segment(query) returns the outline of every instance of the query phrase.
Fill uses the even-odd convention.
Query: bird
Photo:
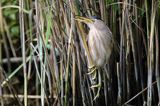
[[[87,39],[88,49],[94,66],[90,67],[91,72],[90,70],[89,74],[95,73],[93,78],[94,80],[96,76],[95,72],[96,74],[95,70],[102,68],[107,64],[109,63],[109,60],[112,52],[113,44],[113,36],[111,31],[107,25],[106,25],[104,21],[97,17],[96,16],[88,17],[77,16],[76,19],[76,20],[85,24],[88,26],[89,30],[87,37]],[[102,86],[101,85],[100,73],[98,70],[99,80],[98,84],[90,86],[92,87],[90,88],[98,87]],[[96,99],[99,94],[99,89],[98,92],[96,96]]]

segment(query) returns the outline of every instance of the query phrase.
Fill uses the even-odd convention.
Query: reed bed
[[[60,106],[94,106],[98,105],[115,106],[160,106],[160,94],[159,55],[159,42],[160,38],[159,34],[160,30],[160,1],[156,0],[76,0],[8,0],[1,0],[0,3],[0,80],[1,84],[0,89],[0,94],[1,106],[8,106],[12,105],[19,106],[53,106],[51,105]],[[88,70],[87,60],[86,56],[89,52],[87,45],[87,34],[89,29],[84,24],[80,23],[75,20],[75,16],[83,16],[87,17],[92,16],[99,16],[112,31],[115,42],[114,48],[109,64],[105,65],[107,66],[108,79],[104,71],[102,71],[102,86],[99,97],[94,101],[93,91],[90,89],[91,83],[89,77],[87,74]]]

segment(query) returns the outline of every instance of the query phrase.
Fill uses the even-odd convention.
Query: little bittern
[[[95,17],[88,18],[84,17],[78,17],[80,16],[76,17],[76,21],[77,19],[80,22],[86,23],[89,28],[88,39],[87,38],[89,52],[91,56],[93,63],[96,68],[96,69],[103,68],[109,61],[110,56],[112,51],[113,44],[112,37],[113,39],[112,34],[112,33],[105,23],[101,20]],[[99,84],[95,85],[91,85],[93,86],[90,88],[95,87],[99,87],[101,84],[101,78],[99,81]],[[92,74],[94,72],[95,68],[91,67],[94,70],[89,74]],[[99,91],[98,89],[98,93],[99,95]],[[99,71],[98,72],[99,74]]]

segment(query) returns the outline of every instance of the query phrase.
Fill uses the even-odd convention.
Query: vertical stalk
[[[148,45],[147,46],[149,47],[149,20],[148,7],[148,0],[145,0],[145,9],[146,17],[146,21],[147,33],[147,43]]]
[[[152,7],[151,20],[151,24],[150,35],[150,39],[148,51],[148,61],[147,59],[148,63],[148,90],[147,95],[148,93],[147,98],[147,106],[151,106],[152,104],[152,75],[154,67],[154,34],[155,22],[156,8],[156,4],[154,0],[152,0]]]
[[[24,1],[23,0],[19,0],[19,5],[20,7],[19,12],[19,16],[20,30],[21,43],[22,53],[23,63],[23,67],[24,81],[24,106],[27,106],[27,72],[25,71],[27,71],[26,67],[26,63],[25,48],[25,40],[24,25],[24,17],[23,10],[22,10],[24,7]]]
[[[73,14],[71,14],[71,22],[72,20],[71,25],[70,32],[68,33],[69,35],[69,41],[67,55],[67,65],[66,70],[66,74],[65,78],[66,76],[65,81],[65,104],[63,105],[67,106],[68,102],[68,84],[69,70],[70,56],[72,48],[73,48],[73,44],[72,40],[73,36],[72,38],[73,34],[72,32],[73,30],[73,20],[74,22],[73,18]]]
[[[73,87],[72,87],[73,101],[73,106],[76,106],[76,62],[75,57],[76,59],[75,54],[75,48],[73,46],[73,54],[72,52],[73,56],[72,54],[73,62],[73,67],[72,71],[73,69],[72,76],[72,83]]]
[[[159,65],[159,42],[158,33],[158,29],[156,26],[155,30],[155,36],[156,42],[155,40],[156,44],[156,58],[155,63],[156,61],[155,66],[156,64],[155,69],[155,74],[157,82],[157,86],[159,101],[159,106],[160,104],[160,78]],[[159,25],[155,25],[157,26]]]

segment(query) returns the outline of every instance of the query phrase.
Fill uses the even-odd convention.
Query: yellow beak
[[[75,19],[76,20],[80,22],[82,22],[86,24],[88,23],[92,23],[94,21],[90,18],[88,18],[80,16],[76,16]]]

